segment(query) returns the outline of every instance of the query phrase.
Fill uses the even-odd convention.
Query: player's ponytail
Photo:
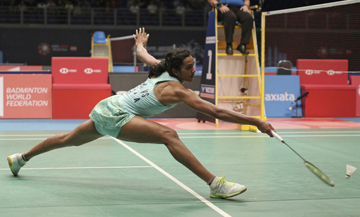
[[[161,75],[162,73],[166,71],[165,62],[165,60],[163,60],[159,63],[154,65],[149,68],[149,73],[148,77],[150,78],[154,76],[157,77]]]

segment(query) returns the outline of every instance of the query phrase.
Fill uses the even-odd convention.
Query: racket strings
[[[304,161],[306,167],[325,183],[331,186],[334,186],[334,182],[319,169],[315,166],[309,162],[307,161],[299,154],[290,146],[284,141],[281,141],[286,145],[296,154]]]

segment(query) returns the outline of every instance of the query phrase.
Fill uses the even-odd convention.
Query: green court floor
[[[0,150],[1,155],[0,168],[0,216],[48,217],[53,216],[85,217],[122,216],[189,216],[193,217],[204,216],[278,217],[315,216],[360,216],[360,171],[356,171],[349,179],[345,179],[345,168],[347,164],[360,168],[360,129],[307,129],[299,130],[277,130],[284,140],[307,160],[314,164],[330,177],[335,183],[335,187],[328,186],[311,173],[304,165],[301,159],[282,143],[263,134],[233,130],[178,131],[179,136],[205,167],[218,176],[226,176],[227,181],[238,182],[248,187],[246,192],[231,199],[213,199],[209,197],[209,187],[201,180],[176,161],[172,157],[164,145],[140,144],[116,140],[110,137],[105,137],[80,147],[64,148],[41,155],[31,160],[20,172],[19,177],[13,177],[8,168],[6,157],[14,153],[26,151],[49,136],[65,131],[0,131]]]

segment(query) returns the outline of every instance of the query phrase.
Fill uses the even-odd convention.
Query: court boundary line
[[[198,134],[205,135],[214,135],[220,134],[227,135],[238,134],[241,132],[241,133],[245,133],[254,134],[254,132],[245,131],[240,131],[238,132],[213,132],[205,133],[201,132],[189,133],[176,132],[180,135],[194,135]],[[356,131],[320,131],[302,132],[283,132],[278,130],[277,132],[283,134],[303,134],[310,133],[308,134],[323,133],[360,133],[360,129]]]
[[[229,136],[223,135],[225,136],[220,135],[208,136],[183,136],[179,135],[180,138],[183,139],[194,139],[213,138],[269,138],[267,137],[272,138],[267,135],[261,134],[262,135],[246,136],[242,135],[234,136]],[[360,135],[360,134],[353,134],[355,135],[347,134],[344,135],[340,134],[336,135],[332,134],[333,135],[283,135],[281,136],[285,138],[290,137],[346,137],[359,137]],[[44,140],[47,138],[21,138],[23,139],[15,138],[3,138],[5,139],[0,139],[0,141],[16,141],[31,140]],[[106,137],[98,139],[111,139],[110,137],[106,138]]]
[[[256,135],[264,135],[266,134],[259,133],[257,134],[253,132],[242,131],[236,132],[222,132],[216,131],[218,132],[197,132],[189,133],[181,132],[177,132],[180,136],[183,135],[198,135],[196,134],[205,135],[237,135],[240,133],[246,133]],[[311,130],[311,132],[294,132],[296,131],[283,132],[280,130],[276,131],[281,134],[316,134],[316,133],[320,134],[325,133],[323,134],[330,133],[335,133],[339,134],[344,133],[360,133],[360,128],[359,130],[355,130],[351,131],[347,130],[348,131],[335,131],[337,130],[329,131],[319,131]],[[0,138],[9,137],[33,137],[48,136],[47,138],[51,136],[56,135],[56,133],[52,134],[34,134],[28,135],[24,134],[0,135]],[[101,137],[100,140],[103,139],[110,139],[106,137]],[[0,131],[1,132],[6,132],[4,131]],[[33,131],[28,131],[31,132]],[[35,138],[38,139],[40,138]]]
[[[152,168],[152,166],[109,166],[107,167],[57,167],[39,168],[23,168],[20,170],[69,170],[86,169],[125,169],[132,168],[130,169],[137,168]],[[9,168],[0,168],[0,171],[5,171],[9,170]]]
[[[187,186],[171,175],[167,172],[139,153],[130,147],[120,140],[116,138],[110,137],[114,140],[126,148],[134,154],[146,162],[157,170],[171,180],[177,184],[185,190],[204,203],[218,213],[223,216],[228,217],[232,217],[224,211],[203,197]]]
[[[215,138],[268,138],[272,138],[266,135],[259,135],[257,136],[192,136],[184,136],[186,137],[178,136],[182,139],[186,139],[190,138],[192,139]],[[360,136],[360,135],[283,135],[285,136],[281,135],[281,137],[318,137],[355,137],[356,137]]]

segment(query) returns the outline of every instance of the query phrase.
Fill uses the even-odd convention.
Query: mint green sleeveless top
[[[179,82],[179,80],[169,75],[168,72],[163,72],[162,75],[155,78],[149,78],[144,82],[134,88],[130,90],[126,93],[118,96],[119,103],[124,110],[132,114],[146,118],[159,114],[177,105],[175,104],[166,106],[162,104],[158,100],[155,95],[154,90],[157,84],[166,81],[175,81]]]

